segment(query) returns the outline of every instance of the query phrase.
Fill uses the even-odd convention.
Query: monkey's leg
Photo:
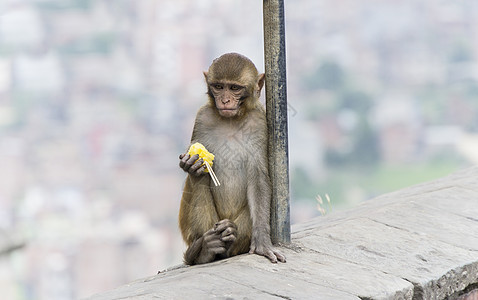
[[[247,253],[250,248],[250,244],[252,227],[249,209],[247,207],[240,212],[238,216],[234,219],[234,223],[235,223],[237,227],[237,231],[236,240],[232,246],[228,250],[228,256],[234,256],[240,254]]]
[[[222,252],[221,248],[224,244],[213,230],[214,224],[218,222],[218,218],[209,185],[210,183],[210,178],[205,176],[197,177],[187,176],[180,207],[179,222],[180,228],[184,239],[188,245],[188,248],[184,255],[184,260],[186,264],[194,264],[208,262],[213,260],[215,256],[215,252]]]

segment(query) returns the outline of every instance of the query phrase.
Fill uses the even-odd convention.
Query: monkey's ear
[[[258,88],[259,92],[261,91],[264,85],[265,81],[265,73],[261,73],[263,74],[259,74],[258,79]]]
[[[207,79],[208,71],[203,71],[204,76],[207,83],[207,81],[208,77]]]

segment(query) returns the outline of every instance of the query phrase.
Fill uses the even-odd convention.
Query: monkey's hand
[[[215,224],[213,229],[214,229],[217,234],[220,235],[220,240],[224,242],[226,247],[226,251],[227,251],[236,239],[237,231],[237,227],[235,223],[227,219],[223,219]]]
[[[203,259],[207,262],[213,261],[217,255],[222,258],[227,257],[227,252],[231,245],[236,239],[237,226],[227,218],[216,223],[212,229],[206,232],[203,236],[202,251],[201,249],[200,257],[201,259],[198,258],[198,261],[202,261]]]
[[[253,253],[264,256],[269,259],[273,263],[277,263],[278,261],[286,263],[286,258],[281,252],[277,250],[273,247],[269,236],[265,235],[259,236],[253,234],[251,240],[251,244],[249,253],[251,254]]]
[[[227,251],[236,239],[237,231],[236,225],[232,222],[226,219],[224,219],[216,223],[212,229],[203,234],[203,236],[194,242],[185,253],[185,262],[188,264],[201,264],[211,262],[215,260],[217,256],[223,258],[227,257]]]
[[[200,176],[206,173],[205,171],[206,167],[206,166],[201,164],[203,164],[203,159],[199,159],[199,155],[198,154],[191,156],[189,154],[185,153],[186,154],[181,154],[179,157],[180,160],[179,165],[181,169],[182,169],[189,174],[196,177]]]

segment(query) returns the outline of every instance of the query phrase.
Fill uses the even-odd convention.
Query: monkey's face
[[[254,108],[260,94],[264,81],[264,74],[259,75],[257,70],[253,63],[247,57],[234,53],[228,53],[214,60],[208,70],[204,74],[208,89],[208,94],[212,105],[215,105],[220,116],[228,118],[239,117],[244,116],[250,110]]]
[[[248,98],[249,94],[247,91],[246,87],[235,83],[227,82],[217,82],[209,84],[209,89],[214,101],[219,114],[224,117],[228,118],[233,117],[240,115],[241,106],[246,99]]]

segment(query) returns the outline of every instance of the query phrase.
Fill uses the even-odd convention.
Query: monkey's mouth
[[[237,114],[238,110],[237,108],[233,109],[220,109],[218,110],[221,116],[228,117],[235,116]]]

